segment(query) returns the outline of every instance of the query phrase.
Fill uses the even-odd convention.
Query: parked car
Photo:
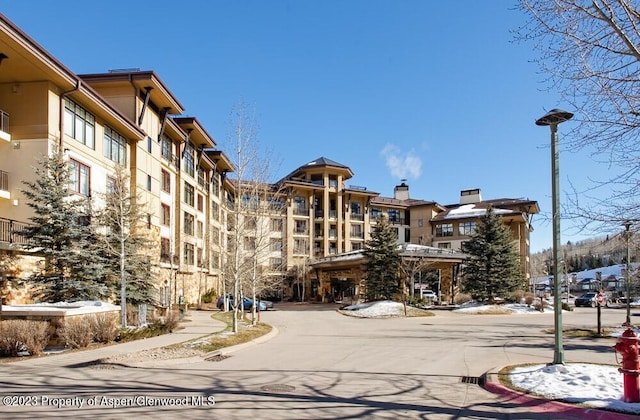
[[[430,290],[424,290],[422,293],[422,298],[423,298],[429,301],[433,301],[437,300],[437,296],[434,291]]]
[[[246,297],[243,297],[242,308],[243,310],[247,311],[252,309],[254,305],[254,301]],[[258,310],[263,311],[267,311],[267,306],[264,301],[258,301]],[[223,309],[224,305],[224,297],[221,296],[218,300],[216,305],[218,309]],[[234,299],[233,295],[228,295],[229,303],[229,308],[232,308],[234,305]]]
[[[268,300],[258,299],[258,300],[260,303],[265,305],[265,309],[263,310],[268,310],[273,309],[273,301]],[[262,310],[264,309],[259,309]]]
[[[595,307],[597,304],[597,299],[598,293],[596,292],[588,292],[575,299],[574,304],[577,307],[583,306],[588,307]]]

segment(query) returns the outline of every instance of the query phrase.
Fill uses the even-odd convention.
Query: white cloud
[[[380,153],[385,159],[388,168],[392,176],[396,177],[398,179],[406,179],[411,178],[416,179],[421,175],[422,169],[422,162],[413,149],[406,152],[401,151],[397,146],[391,144],[387,144]]]

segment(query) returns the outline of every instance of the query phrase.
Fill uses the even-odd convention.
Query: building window
[[[280,219],[272,218],[270,222],[272,232],[281,232],[283,229],[283,219]]]
[[[170,226],[171,217],[171,213],[170,206],[162,203],[161,208],[161,224],[165,226]]]
[[[400,211],[396,209],[388,209],[387,214],[388,214],[388,218],[390,223],[400,223],[401,221],[400,215]]]
[[[163,158],[170,162],[172,161],[172,142],[167,138],[163,136],[161,142],[161,154]]]
[[[151,138],[151,137],[148,136],[147,139],[147,152],[151,154],[152,152],[152,146],[153,142]]]
[[[362,228],[362,224],[358,224],[356,225],[351,225],[350,230],[351,230],[350,235],[351,238],[362,239],[364,238],[363,230]]]
[[[201,239],[203,238],[203,222],[201,221],[197,221],[197,237]]]
[[[193,236],[194,234],[194,222],[195,220],[194,215],[190,214],[191,213],[184,212],[184,221],[183,232],[186,234]]]
[[[163,192],[170,193],[171,191],[171,178],[169,172],[165,170],[162,170],[161,175],[162,178],[161,183],[162,181],[161,188]]]
[[[150,191],[151,191],[152,185],[152,180],[151,175],[147,175],[147,190]]]
[[[212,238],[212,243],[216,245],[219,245],[220,243],[220,231],[219,229],[214,227],[211,232]]]
[[[461,222],[463,223],[459,223],[458,228],[459,226],[459,235],[465,236],[469,236],[473,234],[475,231],[476,227],[476,223],[474,222]]]
[[[248,236],[244,237],[244,250],[248,250],[253,251],[256,249],[256,238],[254,237],[253,237]]]
[[[201,194],[197,194],[197,207],[198,211],[202,212],[203,210],[203,202],[204,198]]]
[[[361,203],[357,202],[351,202],[351,211],[352,215],[357,215],[362,214],[362,209],[361,211],[362,206]]]
[[[270,243],[270,250],[275,252],[282,251],[283,245],[282,240],[280,239],[275,238],[271,238]]]
[[[295,239],[294,242],[294,248],[293,250],[294,254],[301,254],[306,255],[308,251],[308,241],[305,239]]]
[[[119,134],[115,131],[110,128],[105,126],[104,131],[104,155],[109,159],[119,164],[124,166],[126,162],[126,140]]]
[[[194,205],[194,198],[195,200],[194,193],[194,187],[188,183],[186,181],[184,184],[184,202],[193,207]]]
[[[170,238],[161,238],[161,261],[164,262],[170,262],[171,260]]]
[[[212,200],[211,207],[211,216],[213,220],[219,220],[219,204],[213,201]]]
[[[298,234],[306,234],[307,232],[307,221],[305,220],[296,220],[295,223],[295,228],[294,232]]]
[[[373,220],[377,220],[381,218],[383,213],[382,214],[382,210],[380,208],[372,207],[370,211],[371,213],[371,219]]]
[[[111,194],[115,193],[116,179],[109,176],[106,181],[106,192],[107,194]]]
[[[363,249],[363,244],[360,242],[355,242],[351,244],[351,249],[354,251]]]
[[[189,243],[185,243],[184,246],[184,263],[187,265],[194,265],[195,261],[195,249],[194,245]]]
[[[443,249],[451,249],[451,243],[449,242],[441,242],[443,243],[438,243],[438,248]]]
[[[441,225],[436,225],[436,237],[446,237],[453,236],[453,224],[439,224]]]
[[[417,220],[418,227],[423,227],[424,225],[424,220],[422,219],[418,219],[418,222]]]
[[[86,196],[90,196],[90,168],[87,166],[77,161],[70,159],[69,164],[69,187],[72,191]]]
[[[65,134],[75,139],[81,143],[93,149],[95,148],[95,117],[84,109],[69,99],[65,99],[64,122],[64,130]]]
[[[220,263],[219,262],[220,258],[220,254],[218,252],[214,251],[212,251],[211,254],[211,267],[216,269],[220,267]]]
[[[195,152],[193,146],[188,142],[183,153],[183,170],[192,177],[194,177],[195,169],[195,160],[194,156]]]
[[[270,258],[270,269],[274,271],[281,270],[283,267],[283,262],[282,258]]]
[[[215,173],[212,173],[211,181],[212,187],[212,193],[217,196],[219,194],[220,190],[220,185],[217,173],[213,172]]]
[[[206,174],[204,170],[202,168],[198,167],[197,172],[197,176],[198,184],[203,187],[205,187],[206,181]]]
[[[294,198],[294,207],[293,211],[295,215],[307,215],[308,213],[307,207],[306,205],[307,201],[306,201],[305,197],[297,196],[295,197]]]

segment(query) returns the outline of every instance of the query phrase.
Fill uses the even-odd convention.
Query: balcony
[[[30,224],[9,219],[0,218],[0,242],[4,243],[11,244],[23,245],[28,243],[28,238],[20,233],[25,228]]]
[[[360,213],[352,213],[350,218],[354,221],[364,221],[364,214]]]
[[[406,224],[406,220],[403,218],[389,218],[389,224],[394,225],[404,225]]]
[[[293,214],[297,216],[308,216],[309,214],[309,210],[306,208],[294,208],[293,210]]]
[[[4,111],[0,110],[0,140],[3,140],[9,142],[11,141],[11,136],[9,132],[9,114]]]

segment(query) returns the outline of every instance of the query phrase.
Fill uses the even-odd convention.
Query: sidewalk
[[[76,351],[71,351],[34,358],[7,362],[12,366],[19,366],[43,368],[50,367],[72,366],[87,363],[117,355],[158,348],[189,341],[221,331],[226,327],[224,323],[211,318],[212,312],[191,310],[187,312],[184,320],[179,322],[179,329],[171,333],[145,339],[137,340],[120,344],[116,344]]]

